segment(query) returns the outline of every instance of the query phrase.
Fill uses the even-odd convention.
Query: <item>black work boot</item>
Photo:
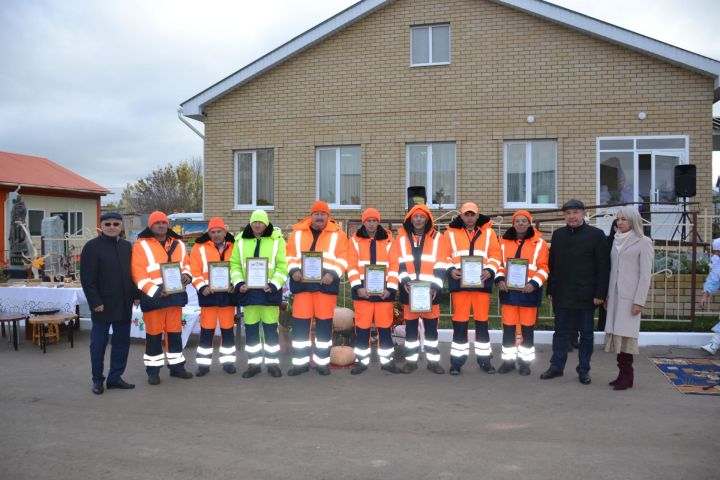
[[[368,369],[368,367],[364,364],[362,362],[358,361],[352,368],[350,373],[353,375],[357,375],[362,373]]]
[[[513,361],[507,361],[507,360],[502,363],[501,367],[496,372],[500,374],[504,374],[508,373],[516,368],[515,362]]]

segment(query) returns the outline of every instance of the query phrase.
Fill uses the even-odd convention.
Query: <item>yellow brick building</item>
[[[673,172],[675,164],[696,164],[698,193],[694,200],[709,210],[711,203],[712,104],[717,98],[720,63],[548,3],[532,0],[363,0],[183,103],[183,114],[205,123],[205,217],[222,215],[234,230],[245,224],[253,208],[267,208],[274,223],[285,229],[304,215],[315,198],[328,200],[337,219],[359,219],[362,207],[377,207],[386,218],[402,218],[406,208],[406,186],[421,184],[427,187],[429,201],[438,213],[453,210],[466,201],[476,201],[485,212],[552,208],[575,196],[590,205],[629,201],[674,201]]]

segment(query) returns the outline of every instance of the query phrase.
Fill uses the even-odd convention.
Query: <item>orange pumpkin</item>
[[[355,359],[354,349],[349,346],[332,346],[330,354],[330,360],[333,365],[342,366],[346,366],[350,365],[354,363]]]
[[[333,322],[333,326],[334,330],[339,331],[344,331],[351,330],[354,325],[354,313],[351,309],[342,307],[336,307],[334,313]]]

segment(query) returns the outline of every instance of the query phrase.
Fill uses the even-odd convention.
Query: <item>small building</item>
[[[640,202],[647,217],[665,225],[652,236],[668,236],[681,205],[674,188],[674,166],[693,163],[697,168],[697,197],[701,209],[711,209],[711,156],[714,141],[709,126],[713,102],[720,100],[720,62],[540,0],[362,0],[182,103],[183,115],[204,122],[205,217],[222,216],[234,229],[244,224],[253,208],[268,209],[275,224],[285,228],[307,214],[309,205],[318,198],[329,202],[334,217],[343,220],[358,219],[363,207],[378,207],[385,218],[402,218],[407,205],[406,187],[418,185],[426,187],[429,205],[438,214],[450,213],[466,201],[476,201],[484,212],[510,212],[519,208],[538,210],[556,208],[571,197],[581,198],[589,205],[609,205],[625,202]]]
[[[15,153],[0,151],[0,203],[5,207],[0,210],[0,238],[2,238],[3,261],[9,261],[10,237],[12,233],[13,215],[23,217],[37,252],[41,252],[40,238],[42,219],[55,216],[63,218],[64,232],[71,239],[92,237],[97,231],[101,209],[100,204],[101,197],[111,192],[107,189],[45,158]],[[24,206],[13,210],[14,200],[13,192],[19,193]]]

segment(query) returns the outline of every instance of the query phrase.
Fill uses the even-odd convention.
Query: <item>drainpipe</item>
[[[204,143],[205,137],[203,133],[202,133],[194,126],[185,119],[182,108],[180,107],[177,109],[178,119],[187,126],[203,140]],[[202,174],[203,176],[203,185],[202,208],[203,218],[205,218],[204,203],[205,205],[205,158],[203,154]]]

